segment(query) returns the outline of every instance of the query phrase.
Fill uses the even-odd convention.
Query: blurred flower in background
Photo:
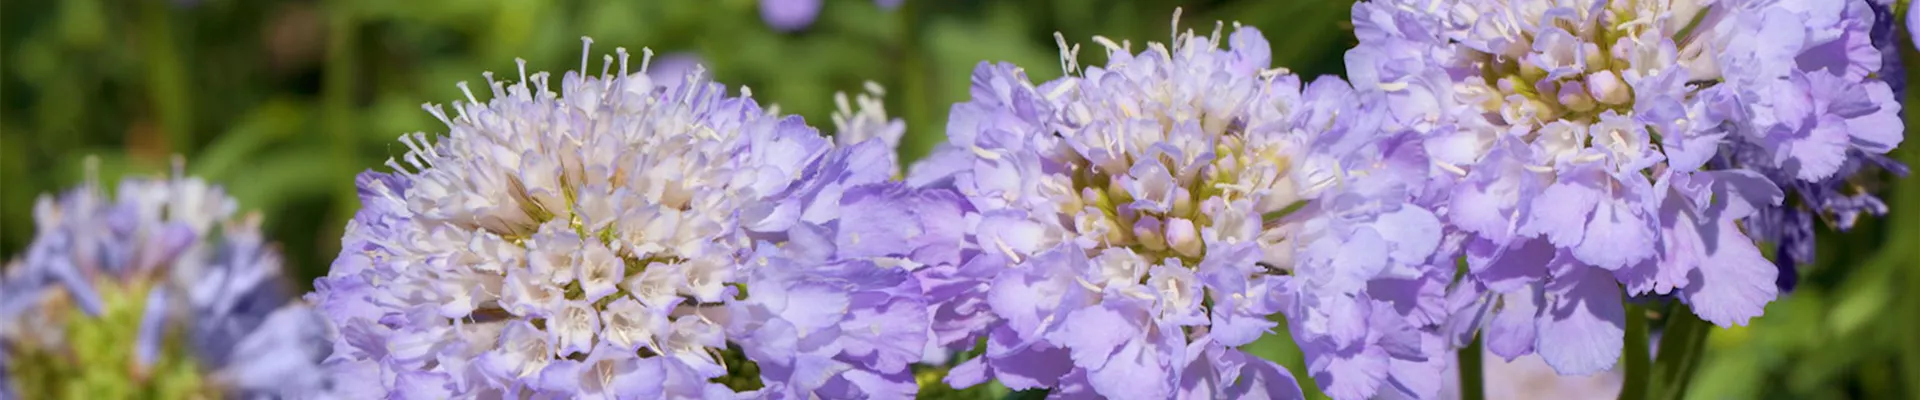
[[[93,181],[60,195],[42,197],[35,206],[37,233],[24,257],[14,259],[0,279],[0,396],[16,398],[120,398],[141,395],[176,398],[228,395],[242,397],[306,395],[332,384],[316,367],[327,354],[328,325],[318,314],[293,299],[277,252],[261,237],[259,215],[235,216],[237,204],[218,188],[198,179],[176,175],[169,179],[131,179],[121,182],[115,194]]]
[[[793,32],[802,30],[810,26],[822,11],[824,0],[758,0],[760,15],[768,26],[778,31],[787,32]],[[898,7],[906,0],[874,0],[874,4],[884,9],[890,10]]]
[[[768,25],[776,30],[787,32],[799,31],[812,24],[814,20],[821,11],[823,0],[760,0],[759,5],[761,15]]]
[[[686,52],[664,54],[654,58],[644,73],[655,83],[670,91],[674,90],[685,81],[684,78],[698,70],[703,71],[707,70],[698,54]]]
[[[1562,376],[1537,355],[1529,355],[1509,361],[1495,360],[1487,364],[1483,375],[1486,379],[1486,399],[1540,399],[1581,400],[1603,400],[1617,398],[1624,380],[1618,369],[1591,375]]]

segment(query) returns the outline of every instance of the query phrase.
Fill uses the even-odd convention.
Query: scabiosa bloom
[[[1822,220],[1830,228],[1844,231],[1852,228],[1862,215],[1877,216],[1887,213],[1887,206],[1871,192],[1873,171],[1887,171],[1903,176],[1908,172],[1905,166],[1875,150],[1848,150],[1844,161],[1832,175],[1821,179],[1794,179],[1791,169],[1771,167],[1763,160],[1766,153],[1755,146],[1737,146],[1735,151],[1713,161],[1716,166],[1732,168],[1742,167],[1757,169],[1791,193],[1792,200],[1780,206],[1761,208],[1751,226],[1754,236],[1775,244],[1775,258],[1782,270],[1776,281],[1783,291],[1791,289],[1797,277],[1795,265],[1810,262],[1814,259],[1814,220]],[[1872,15],[1861,15],[1858,10],[1848,10],[1847,17],[1871,20],[1865,28],[1858,22],[1844,25],[1853,41],[1865,29],[1879,58],[1878,67],[1871,76],[1884,84],[1892,96],[1874,102],[1897,105],[1904,92],[1904,73],[1894,34],[1896,24],[1892,1],[1872,0],[1867,3]],[[1848,63],[1869,66],[1877,61],[1867,60],[1864,53]],[[1898,107],[1887,114],[1898,118]],[[1848,42],[1848,46],[1861,46],[1856,42]],[[1817,58],[1832,58],[1831,53]],[[1890,137],[1897,143],[1899,134]],[[1865,127],[1877,130],[1885,127]]]
[[[429,397],[546,395],[637,398],[733,397],[736,392],[783,397],[896,396],[888,379],[904,375],[905,365],[875,341],[892,341],[891,330],[926,326],[924,322],[900,324],[895,312],[919,310],[917,284],[910,277],[852,264],[811,263],[770,256],[753,242],[782,243],[800,224],[821,222],[812,205],[839,192],[837,181],[884,181],[894,169],[837,149],[796,116],[774,116],[746,95],[731,98],[723,85],[702,81],[698,69],[670,90],[640,73],[628,74],[624,48],[616,72],[566,74],[558,94],[549,90],[547,73],[523,74],[517,84],[488,80],[494,98],[457,103],[454,117],[428,106],[452,131],[431,145],[422,133],[402,137],[411,150],[391,173],[365,172],[358,181],[363,207],[349,226],[333,268],[310,295],[342,329],[330,367],[379,383],[351,396]],[[818,177],[835,164],[855,177]]]
[[[1384,0],[1356,4],[1353,15],[1361,45],[1346,55],[1356,88],[1388,97],[1392,128],[1421,132],[1434,162],[1434,182],[1449,186],[1448,225],[1470,235],[1465,248],[1472,279],[1459,286],[1451,304],[1466,310],[1453,325],[1463,338],[1485,325],[1489,350],[1508,358],[1536,352],[1563,374],[1587,374],[1610,368],[1619,356],[1624,324],[1623,295],[1674,295],[1704,319],[1722,326],[1744,324],[1777,295],[1777,268],[1759,253],[1754,237],[1769,238],[1768,220],[1755,215],[1784,203],[1783,187],[1808,197],[1799,184],[1826,182],[1852,173],[1851,160],[1886,152],[1900,141],[1899,106],[1877,74],[1883,61],[1868,36],[1873,17],[1864,0],[1590,1],[1470,1],[1444,4],[1418,0]],[[1771,236],[1810,234],[1809,229]]]
[[[947,382],[962,387],[994,378],[1014,389],[1051,388],[1055,394],[1130,398],[1299,397],[1298,385],[1285,369],[1237,350],[1277,326],[1269,318],[1285,313],[1308,355],[1310,372],[1337,398],[1368,398],[1388,386],[1424,396],[1438,390],[1443,347],[1436,333],[1445,274],[1427,266],[1442,237],[1436,216],[1409,202],[1428,167],[1417,146],[1379,134],[1379,115],[1359,107],[1366,102],[1339,79],[1324,78],[1306,87],[1284,70],[1269,70],[1269,45],[1256,29],[1237,26],[1220,50],[1221,35],[1177,34],[1171,46],[1152,44],[1140,54],[1104,38],[1095,38],[1108,48],[1108,65],[1077,71],[1071,48],[1062,47],[1069,76],[1035,86],[1014,66],[983,64],[974,72],[972,101],[954,105],[946,143],[908,179],[919,186],[950,186],[969,201],[968,226],[981,251],[956,275],[980,280],[981,296],[935,296],[935,302],[956,302],[935,319],[990,311],[991,320],[970,322],[972,337],[943,332],[942,343],[971,346],[975,336],[986,340],[985,355],[954,368]],[[1373,285],[1391,286],[1384,293],[1372,293]]]
[[[281,275],[280,257],[260,236],[258,215],[236,218],[236,203],[219,189],[198,179],[177,176],[170,179],[131,179],[121,182],[114,197],[93,181],[57,197],[42,196],[35,206],[36,235],[23,258],[13,260],[0,280],[0,377],[0,398],[120,397],[141,394],[168,398],[231,395],[246,397],[298,395],[321,390],[329,383],[317,366],[327,354],[327,324],[317,313],[293,300]]]

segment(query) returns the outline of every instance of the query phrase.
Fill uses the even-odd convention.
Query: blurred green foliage
[[[857,91],[868,79],[888,87],[888,108],[909,122],[904,159],[916,159],[941,140],[948,105],[966,99],[970,71],[980,61],[1008,61],[1024,66],[1036,81],[1060,75],[1055,33],[1087,46],[1082,65],[1104,61],[1093,35],[1139,43],[1169,39],[1171,10],[1183,8],[1182,29],[1210,30],[1217,19],[1261,28],[1273,45],[1274,62],[1305,76],[1342,73],[1342,52],[1354,43],[1347,18],[1351,0],[908,0],[901,10],[881,10],[869,0],[828,0],[819,20],[801,33],[777,33],[760,22],[756,0],[539,1],[535,0],[196,0],[8,0],[0,12],[0,254],[15,256],[31,240],[33,198],[80,183],[88,157],[98,157],[101,179],[166,172],[170,153],[186,155],[186,171],[225,185],[245,209],[261,211],[302,285],[324,272],[338,248],[339,234],[357,206],[353,176],[405,151],[394,139],[404,133],[445,131],[420,105],[464,98],[454,82],[481,82],[484,70],[516,76],[515,58],[525,58],[530,72],[578,69],[583,35],[593,37],[592,64],[619,47],[698,55],[718,81],[751,87],[756,97],[825,126],[835,91]],[[1885,186],[1894,214],[1846,234],[1822,232],[1821,263],[1802,269],[1803,286],[1747,328],[1714,332],[1692,394],[1704,398],[1917,397],[1920,388],[1920,291],[1920,238],[1920,187],[1906,183]],[[1304,371],[1287,335],[1274,335],[1250,348]],[[1899,151],[1908,164],[1920,164],[1920,152],[1910,145]]]

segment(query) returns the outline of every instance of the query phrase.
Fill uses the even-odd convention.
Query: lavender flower
[[[0,397],[57,398],[73,395],[147,394],[164,397],[235,395],[246,397],[298,395],[320,390],[330,383],[317,366],[327,354],[325,320],[306,306],[292,301],[281,273],[279,256],[260,236],[258,215],[235,218],[236,203],[217,187],[177,174],[172,179],[131,179],[121,182],[114,197],[93,181],[57,197],[41,196],[35,207],[36,236],[23,258],[12,260],[0,282],[0,370]]]
[[[1744,324],[1777,295],[1777,268],[1760,254],[1754,240],[1810,236],[1810,228],[1779,225],[1802,221],[1768,215],[1781,206],[1785,188],[1834,208],[1874,203],[1854,198],[1843,202],[1811,190],[1855,172],[1859,161],[1890,150],[1900,139],[1899,106],[1877,74],[1883,59],[1868,37],[1873,18],[1865,0],[1533,2],[1470,1],[1447,5],[1421,0],[1380,0],[1355,5],[1354,17],[1361,45],[1347,55],[1357,89],[1389,98],[1390,129],[1418,132],[1433,158],[1432,181],[1447,192],[1446,223],[1466,235],[1465,248],[1471,280],[1455,287],[1448,302],[1458,312],[1448,326],[1458,342],[1484,327],[1489,350],[1508,359],[1536,352],[1562,374],[1588,374],[1608,369],[1619,356],[1624,323],[1623,295],[1675,295],[1702,318],[1722,326]]]
[[[903,358],[918,355],[926,324],[918,284],[906,271],[876,268],[870,259],[813,257],[814,228],[831,225],[846,188],[891,177],[890,144],[876,140],[838,148],[797,117],[772,115],[748,97],[728,97],[722,85],[703,81],[698,69],[677,85],[659,85],[643,72],[628,74],[626,51],[620,49],[619,70],[596,77],[570,71],[557,94],[549,90],[547,73],[524,74],[513,84],[488,79],[492,100],[457,103],[454,117],[428,106],[452,131],[431,145],[423,133],[402,137],[411,150],[391,173],[365,172],[358,180],[363,207],[349,226],[341,254],[310,296],[343,329],[328,364],[343,375],[366,377],[380,385],[342,396],[435,397],[544,395],[623,398],[769,396],[777,397],[912,396]]]
[[[935,330],[942,346],[967,347],[984,337],[985,354],[953,369],[946,382],[960,387],[994,379],[1014,389],[1049,388],[1057,395],[1095,395],[1126,398],[1299,397],[1299,388],[1285,369],[1236,350],[1277,326],[1268,319],[1283,313],[1308,354],[1311,373],[1338,398],[1364,398],[1390,387],[1422,395],[1437,391],[1444,361],[1437,329],[1445,275],[1429,261],[1441,243],[1440,220],[1412,202],[1427,167],[1419,148],[1377,129],[1383,116],[1361,106],[1367,102],[1339,79],[1325,78],[1305,87],[1285,70],[1269,70],[1269,46],[1257,29],[1237,27],[1220,50],[1221,35],[1178,34],[1171,45],[1151,44],[1140,54],[1104,38],[1094,39],[1108,48],[1109,64],[1080,71],[1073,59],[1078,47],[1062,47],[1068,77],[1035,85],[1015,66],[983,64],[973,74],[973,100],[953,106],[947,142],[913,171],[908,181],[921,187],[950,187],[967,198],[967,227],[980,252],[930,282],[942,281]]]
[[[1795,264],[1811,262],[1814,256],[1814,220],[1824,220],[1831,229],[1850,230],[1861,215],[1877,216],[1886,214],[1886,206],[1861,183],[1875,171],[1888,171],[1901,176],[1906,175],[1906,167],[1875,150],[1849,150],[1837,171],[1827,178],[1814,180],[1793,179],[1783,168],[1769,168],[1762,159],[1764,151],[1750,145],[1736,147],[1733,153],[1714,162],[1719,166],[1752,168],[1760,171],[1792,194],[1798,203],[1761,209],[1752,226],[1753,234],[1776,245],[1775,260],[1783,270],[1776,281],[1781,290],[1791,290],[1796,278]],[[1879,56],[1878,67],[1872,77],[1885,84],[1892,96],[1875,101],[1885,104],[1898,104],[1904,93],[1904,73],[1894,35],[1895,19],[1892,1],[1872,0],[1867,5],[1871,12],[1868,34],[1873,48]],[[1857,36],[1861,34],[1860,23],[1848,24],[1849,46],[1859,46]],[[1831,58],[1830,54],[1810,52],[1804,58]],[[1869,18],[1850,8],[1848,18]],[[1862,59],[1848,62],[1866,65],[1874,62]],[[1899,117],[1899,109],[1890,108],[1890,116]]]
[[[664,87],[670,91],[676,89],[678,84],[683,82],[682,78],[697,69],[704,69],[705,61],[695,53],[687,52],[680,52],[661,55],[651,61],[646,72],[647,76],[658,85]]]
[[[779,32],[794,32],[802,30],[809,26],[817,19],[824,5],[824,0],[758,0],[758,6],[761,17],[768,26]],[[885,10],[895,10],[906,0],[874,0],[875,5]]]
[[[787,32],[799,31],[811,25],[821,11],[823,4],[823,0],[759,0],[759,11],[763,20],[772,28],[778,31]]]

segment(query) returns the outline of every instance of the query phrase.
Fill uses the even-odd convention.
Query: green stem
[[[1684,397],[1691,378],[1698,368],[1707,337],[1712,327],[1696,316],[1686,307],[1676,305],[1668,315],[1660,345],[1660,354],[1654,366],[1651,399],[1679,399]]]
[[[1920,182],[1911,175],[1893,187],[1888,203],[1902,207],[1903,212],[1895,212],[1887,214],[1889,230],[1885,244],[1920,243],[1920,214],[1910,210],[1913,206],[1920,206]],[[1920,53],[1914,52],[1910,35],[1916,33],[1908,30],[1909,26],[1895,24],[1898,30],[1896,35],[1903,63],[1907,67],[1905,103],[1909,107],[1903,112],[1908,127],[1920,125],[1920,111],[1910,107],[1920,103],[1920,90],[1915,84],[1920,82]],[[1902,368],[1908,396],[1920,396],[1920,340],[1908,340],[1901,350]],[[1904,246],[1892,245],[1882,251],[1904,251],[1903,261],[1893,261],[1908,267],[1902,269],[1909,288],[1920,288],[1920,261],[1920,254]],[[1920,165],[1920,148],[1909,145],[1894,150],[1894,156],[1909,166]],[[1920,309],[1920,291],[1904,291],[1908,309]],[[1901,0],[1895,21],[1906,21],[1906,13],[1912,12],[1909,1]],[[1907,332],[1920,331],[1920,318],[1902,318],[1908,327]]]
[[[1644,400],[1649,391],[1648,384],[1650,372],[1650,355],[1646,312],[1641,306],[1629,304],[1626,308],[1626,325],[1623,354],[1626,375],[1624,384],[1618,398],[1622,400]]]
[[[1460,400],[1480,400],[1485,398],[1484,392],[1483,337],[1476,337],[1468,346],[1458,351],[1458,370],[1461,392]]]
[[[920,47],[922,31],[919,15],[923,6],[920,1],[906,1],[895,11],[899,17],[900,41],[897,45],[899,61],[901,94],[897,98],[903,112],[901,116],[907,123],[908,131],[898,152],[902,161],[916,160],[928,154],[934,146],[945,140],[941,125],[936,125],[929,104],[936,103],[930,94],[929,73],[924,51]]]
[[[356,54],[353,47],[357,40],[355,28],[347,2],[334,2],[329,13],[328,28],[327,56],[323,80],[322,105],[324,134],[330,139],[332,150],[342,157],[342,162],[351,162],[356,139],[352,124],[353,114],[352,94],[356,78]]]
[[[353,177],[363,166],[357,151],[360,126],[354,102],[355,92],[358,82],[357,26],[352,1],[332,1],[327,3],[327,45],[321,104],[321,129],[333,162],[329,165],[341,179],[337,179],[333,191],[333,203],[324,226],[341,227],[360,205]],[[323,241],[316,245],[323,255],[337,250],[338,241]],[[320,235],[327,237],[341,234],[340,230]]]
[[[146,62],[148,96],[161,128],[167,153],[186,154],[193,149],[192,101],[187,92],[190,85],[186,67],[179,51],[172,24],[173,5],[168,0],[149,0],[141,2],[143,54]]]

